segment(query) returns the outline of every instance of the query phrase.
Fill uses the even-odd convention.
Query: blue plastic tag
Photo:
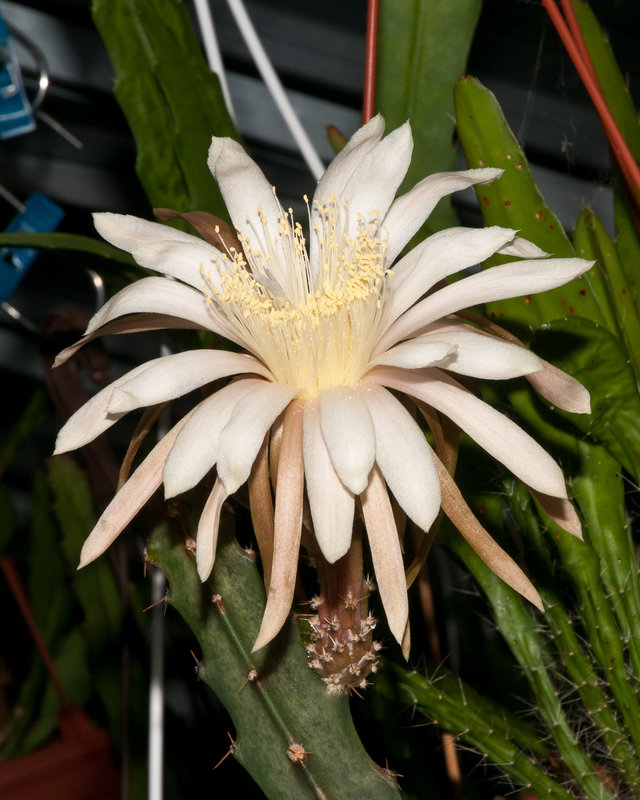
[[[20,68],[6,23],[0,14],[0,140],[6,139],[33,131],[36,126],[31,107],[25,91]]]
[[[25,210],[15,215],[6,229],[7,233],[42,233],[55,231],[63,218],[65,213],[62,208],[39,192],[35,192],[25,201]],[[5,302],[11,296],[38,254],[38,250],[31,248],[3,247],[0,251],[0,302]]]

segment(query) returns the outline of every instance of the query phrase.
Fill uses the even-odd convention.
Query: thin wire
[[[373,117],[375,109],[375,93],[376,71],[377,45],[378,17],[378,0],[368,0],[367,22],[366,29],[366,46],[363,103],[363,124],[365,124]]]
[[[297,145],[307,166],[315,179],[319,180],[326,169],[295,112],[267,55],[248,14],[241,0],[227,0],[228,5],[256,65],[262,77]]]
[[[210,7],[209,0],[194,0],[196,14],[202,37],[207,60],[211,71],[218,76],[226,105],[230,115],[235,123],[235,115],[229,90],[224,65],[219,47]]]

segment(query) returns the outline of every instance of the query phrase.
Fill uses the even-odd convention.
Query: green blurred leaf
[[[453,86],[464,70],[473,34],[481,9],[481,0],[382,0],[379,10],[376,107],[384,116],[389,130],[394,129],[410,119],[415,145],[412,162],[402,186],[405,190],[432,172],[456,170],[457,158],[453,143]],[[429,229],[434,230],[457,224],[448,198],[434,210],[428,221]]]
[[[0,449],[0,478],[11,463],[24,443],[47,419],[49,412],[47,396],[44,390],[37,390],[32,396],[18,419],[9,429],[4,437]]]
[[[85,620],[85,634],[92,653],[95,657],[102,648],[117,640],[121,630],[122,620],[122,610],[119,591],[108,561],[99,560],[78,571],[77,566],[82,545],[96,523],[93,502],[86,477],[71,458],[66,456],[53,456],[47,463],[49,480],[54,497],[56,515],[63,533],[63,549],[69,566],[73,572],[73,589],[81,605]]]
[[[225,106],[217,77],[211,73],[205,61],[186,6],[176,0],[95,0],[93,10],[94,21],[109,51],[116,75],[115,94],[124,112],[138,147],[136,171],[152,206],[174,206],[180,210],[203,209],[222,217],[227,217],[219,190],[207,167],[207,155],[212,135],[238,137]]]
[[[552,255],[560,257],[574,257],[573,248],[558,218],[546,204],[535,183],[527,160],[505,119],[494,95],[475,78],[462,78],[455,87],[456,116],[459,136],[469,167],[498,167],[504,170],[502,177],[487,186],[476,187],[476,191],[485,224],[511,227]],[[533,329],[548,321],[574,314],[588,318],[599,324],[606,323],[587,279],[583,276],[562,287],[539,294],[488,304],[487,309],[490,316],[508,327],[516,328],[521,338],[529,339]],[[491,260],[491,264],[508,261],[508,257],[500,256]]]
[[[627,354],[616,338],[605,329],[586,320],[575,317],[549,323],[536,332],[532,345],[536,353],[559,366],[580,381],[590,391],[592,411],[591,415],[571,414],[559,410],[560,415],[568,417],[580,430],[590,434],[607,448],[636,481],[640,481],[640,398],[633,372],[628,362]]]
[[[36,249],[78,251],[89,253],[128,265],[135,264],[133,258],[127,253],[99,239],[86,236],[59,232],[60,233],[0,233],[0,247],[26,247]]]

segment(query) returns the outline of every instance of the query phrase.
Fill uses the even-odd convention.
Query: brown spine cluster
[[[346,694],[367,687],[367,676],[378,669],[378,654],[382,645],[373,639],[373,633],[378,621],[367,612],[367,593],[373,588],[371,582],[365,581],[364,585],[368,590],[364,598],[355,598],[350,591],[343,598],[335,597],[331,600],[322,596],[313,598],[310,604],[315,613],[307,617],[309,642],[306,647],[309,666],[320,676],[330,694]]]

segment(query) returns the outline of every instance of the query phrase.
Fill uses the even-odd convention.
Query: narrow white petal
[[[220,433],[231,417],[238,402],[248,394],[263,385],[264,381],[256,379],[243,379],[234,382],[223,388],[206,399],[200,404],[177,438],[164,466],[163,477],[166,498],[170,498],[190,489],[203,479],[216,462],[218,455]]]
[[[405,574],[398,533],[386,487],[378,468],[374,466],[367,489],[361,495],[362,509],[370,547],[374,569],[378,587],[390,630],[395,638],[401,645],[408,617],[408,604]]]
[[[294,400],[285,413],[279,463],[274,518],[274,546],[271,576],[267,597],[267,602],[261,626],[252,651],[260,649],[277,635],[289,615],[294,595],[302,527],[302,517],[304,490],[304,474],[302,450],[303,430],[303,402]]]
[[[375,439],[373,425],[368,408],[355,390],[347,386],[338,386],[319,393],[321,429],[332,462],[337,474],[344,485],[355,494],[360,494],[367,485],[369,473],[373,465],[375,456]]]
[[[373,352],[375,356],[434,321],[467,307],[493,301],[546,291],[564,284],[586,272],[595,263],[576,258],[522,261],[496,266],[462,279],[435,292],[408,310],[393,323],[382,336]]]
[[[214,564],[219,528],[221,508],[228,495],[222,482],[218,477],[206,502],[199,521],[196,544],[196,566],[201,581],[205,581],[209,576]]]
[[[121,414],[143,406],[152,405],[174,399],[218,379],[237,374],[255,373],[268,379],[272,377],[263,364],[250,355],[218,350],[196,350],[177,353],[155,359],[147,363],[146,368],[127,380],[121,381],[115,386],[107,408],[108,414]]]
[[[179,421],[160,441],[152,450],[124,484],[104,511],[82,548],[79,567],[85,566],[104,552],[159,487],[161,482],[163,464],[179,432],[190,416],[189,414]]]
[[[294,397],[297,390],[279,384],[265,383],[240,400],[234,410],[233,416],[221,432],[219,442],[218,473],[229,494],[233,493],[247,480],[253,464],[267,432],[276,419]]]
[[[431,450],[420,427],[398,400],[382,387],[374,384],[362,384],[359,393],[367,404],[374,424],[376,444],[376,462],[391,491],[400,505],[412,521],[423,530],[428,530],[438,514],[441,500],[440,483]]]
[[[201,289],[204,284],[202,272],[210,276],[210,284],[219,286],[219,272],[225,269],[225,264],[221,255],[211,244],[192,236],[190,242],[172,242],[162,241],[147,243],[136,248],[132,253],[137,263],[144,267],[178,279],[197,289]]]
[[[383,117],[378,114],[367,123],[356,131],[343,149],[332,161],[318,183],[314,196],[314,200],[319,200],[333,196],[340,198],[344,196],[345,186],[359,166],[363,159],[371,152],[381,139],[384,131],[385,123]]]
[[[546,512],[554,521],[559,527],[581,540],[583,539],[581,524],[579,517],[572,503],[567,499],[549,496],[536,491],[532,489],[532,493]]]
[[[125,413],[110,414],[106,411],[113,391],[120,383],[132,378],[146,369],[148,365],[145,363],[135,368],[122,377],[98,392],[69,418],[59,432],[57,437],[54,454],[66,452],[82,446],[91,441],[104,432],[122,417]]]
[[[363,373],[375,366],[382,365],[394,366],[404,369],[416,369],[431,366],[440,366],[444,368],[452,368],[456,361],[457,348],[454,343],[449,343],[442,337],[441,341],[430,341],[429,335],[403,342],[387,351],[372,361],[365,369]]]
[[[412,305],[439,281],[451,275],[480,263],[496,253],[508,243],[513,242],[516,234],[515,230],[494,226],[478,229],[457,227],[444,230],[432,235],[413,249],[394,266],[387,282],[389,297],[385,303],[384,318],[388,325],[403,312]]]
[[[473,377],[491,379],[507,379],[538,372],[544,369],[544,362],[530,350],[512,343],[500,340],[469,329],[465,331],[454,331],[421,335],[405,344],[417,344],[431,342],[447,343],[456,349],[456,355],[444,368],[458,373]],[[392,348],[391,353],[398,348]]]
[[[466,390],[444,373],[436,369],[425,370],[420,373],[402,372],[392,367],[381,367],[371,372],[367,377],[367,381],[375,382],[410,395],[424,401],[446,415],[489,453],[533,489],[557,497],[566,498],[566,487],[560,467],[537,442],[508,418]]]
[[[263,227],[270,242],[278,238],[279,232],[278,218],[281,212],[272,187],[260,169],[239,143],[229,138],[213,137],[208,158],[208,165],[218,184],[230,216],[235,226],[241,229],[245,235],[250,235],[252,225],[256,231],[263,232]],[[267,219],[263,226],[262,215]],[[252,236],[252,240],[257,243],[256,239]]]
[[[527,376],[527,379],[537,392],[554,405],[569,412],[585,414],[591,412],[591,404],[589,391],[578,381],[566,373],[543,360],[544,369],[540,372]]]
[[[521,237],[516,237],[513,241],[498,251],[500,254],[505,255],[524,258],[537,259],[543,258],[549,255],[549,254],[533,243]]]
[[[348,202],[349,224],[348,229],[350,237],[355,238],[359,213],[366,217],[375,212],[383,219],[405,175],[410,163],[413,146],[410,124],[406,122],[383,139],[363,158],[345,186],[342,198]]]
[[[425,221],[439,200],[446,196],[474,185],[490,183],[501,175],[503,170],[491,168],[484,168],[455,172],[435,173],[422,180],[406,193],[394,201],[384,219],[384,223],[389,232],[389,261],[391,264]]]
[[[84,335],[90,334],[102,326],[123,315],[144,313],[169,315],[192,321],[201,327],[218,333],[243,346],[224,320],[206,303],[202,292],[170,279],[158,277],[150,277],[141,279],[119,291],[92,317]]]
[[[341,482],[332,464],[322,433],[320,421],[320,409],[318,399],[306,402],[304,413],[303,457],[307,492],[316,540],[324,556],[329,563],[334,563],[348,551],[351,541],[354,513],[354,495]]]

